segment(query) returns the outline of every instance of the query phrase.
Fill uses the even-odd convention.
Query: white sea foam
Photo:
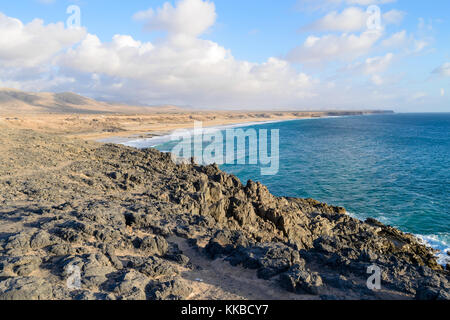
[[[107,143],[112,143],[121,144],[126,146],[133,147],[140,149],[145,148],[153,148],[162,145],[171,141],[173,131],[167,134],[159,136],[148,138],[138,138],[140,139],[126,138],[115,137],[104,139],[98,140],[98,142]],[[231,128],[250,127],[248,126],[262,125],[274,123],[278,123],[294,121],[312,120],[316,120],[334,118],[339,118],[350,117],[348,116],[326,116],[328,117],[307,118],[291,119],[275,120],[252,122],[241,123],[218,126],[207,127],[203,128],[203,133],[210,133],[215,131],[224,130]],[[182,129],[191,134],[193,133],[194,129]]]
[[[99,141],[99,142],[116,143],[131,147],[134,147],[139,149],[146,148],[153,148],[162,145],[171,141],[172,139],[172,134],[175,130],[165,135],[157,136],[149,138],[130,139],[118,138],[111,138]],[[291,120],[278,120],[259,122],[251,122],[234,124],[218,126],[206,127],[202,129],[201,134],[211,133],[228,129],[233,128],[249,127],[250,126],[261,125],[291,121],[302,120],[304,119],[293,119]],[[181,129],[187,132],[185,133],[193,134],[194,129]]]
[[[422,242],[430,247],[439,251],[436,255],[438,259],[438,263],[444,266],[450,263],[450,257],[447,252],[450,252],[450,245],[448,241],[450,238],[450,234],[446,233],[444,234],[430,235],[416,235]]]
[[[437,257],[440,264],[444,266],[450,263],[450,256],[446,253],[450,251],[450,234],[446,233],[447,234],[425,235],[414,235],[426,245],[434,249],[438,250]],[[124,138],[111,138],[99,142],[116,143],[132,147],[141,148],[157,147],[171,141],[172,135],[170,133],[165,135],[152,137],[147,139],[143,138],[136,139]],[[258,122],[252,122],[210,127],[203,128],[203,133],[212,132],[220,130],[225,130],[229,128],[247,127],[256,125],[260,125],[283,122],[292,121],[311,120],[331,118],[339,118],[344,116],[312,118],[285,120]],[[385,224],[389,224],[389,218],[381,216],[376,219]],[[345,212],[353,218],[360,219],[357,214],[350,212]],[[193,133],[193,129],[185,130],[191,134]]]
[[[448,264],[450,264],[450,257],[447,252],[450,252],[450,233],[442,233],[435,235],[420,235],[414,234],[414,236],[420,240],[423,244],[433,249],[437,250],[436,256],[439,264],[445,267]],[[346,211],[346,214],[355,219],[362,220],[356,213]],[[389,225],[388,219],[384,217],[379,217],[376,219],[386,225]]]

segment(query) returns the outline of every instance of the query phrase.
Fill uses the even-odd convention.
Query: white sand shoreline
[[[115,137],[98,140],[96,141],[103,143],[113,143],[140,148],[134,145],[138,144],[136,143],[144,142],[147,144],[151,144],[146,148],[153,148],[160,145],[170,141],[174,132],[180,131],[185,131],[191,133],[195,130],[191,127],[189,127],[168,131],[163,134],[148,138],[143,138],[135,139],[130,137],[126,138],[119,137]],[[288,119],[267,121],[247,122],[224,125],[220,125],[203,127],[203,129],[209,132],[214,131],[221,130],[225,130],[231,128],[240,128],[258,125],[262,125],[276,123],[286,122],[291,121],[302,120],[321,119],[319,118],[306,118],[302,119]]]
[[[168,131],[160,135],[155,134],[155,136],[148,138],[140,138],[136,139],[131,137],[113,137],[97,140],[97,142],[104,143],[108,143],[121,144],[127,146],[139,148],[153,148],[163,144],[170,141],[174,132],[181,131],[185,131],[191,133],[195,130],[191,127],[186,127]],[[246,122],[222,125],[209,126],[203,127],[203,130],[207,130],[209,132],[219,130],[225,130],[231,128],[241,128],[253,126],[258,125],[262,125],[295,121],[313,120],[326,119],[339,118],[350,117],[348,116],[326,116],[322,117],[318,117],[298,118],[277,120]],[[144,147],[136,145],[143,142],[147,145]],[[155,133],[149,132],[149,135]]]

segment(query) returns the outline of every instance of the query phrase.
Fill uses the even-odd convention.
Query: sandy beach
[[[44,133],[60,135],[72,138],[79,138],[89,140],[102,140],[113,137],[120,138],[147,138],[167,134],[174,130],[192,128],[195,121],[201,121],[204,127],[213,127],[239,124],[263,122],[315,118],[344,115],[354,115],[369,114],[373,111],[355,111],[307,112],[242,112],[220,111],[187,111],[183,112],[159,111],[152,114],[138,114],[134,115],[124,114],[117,115],[101,114],[20,114],[0,116],[0,122],[11,128],[29,129]]]
[[[147,138],[167,134],[176,129],[188,129],[193,127],[195,121],[201,121],[204,127],[211,127],[258,122],[277,121],[350,115],[358,115],[382,113],[387,111],[367,110],[357,110],[347,111],[343,110],[315,111],[254,111],[243,110],[239,111],[221,110],[202,110],[172,106],[138,106],[109,103],[98,101],[69,92],[63,93],[47,93],[25,92],[14,89],[0,88],[0,122],[8,128],[23,129],[29,129],[43,133],[88,140],[103,140],[109,138]]]

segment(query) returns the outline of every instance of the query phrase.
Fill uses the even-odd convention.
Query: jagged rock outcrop
[[[275,197],[261,184],[250,181],[244,186],[236,177],[220,171],[216,165],[202,167],[191,163],[175,164],[169,155],[152,149],[138,150],[116,145],[103,145],[37,134],[31,131],[0,131],[0,142],[15,146],[0,156],[0,299],[184,299],[190,296],[189,280],[183,279],[183,271],[197,268],[172,239],[185,239],[206,259],[223,259],[233,266],[254,270],[259,278],[291,292],[323,299],[344,299],[348,298],[381,299],[390,298],[449,299],[449,272],[437,263],[434,252],[414,237],[372,219],[363,222],[346,215],[345,209],[320,203],[314,200]],[[367,288],[368,268],[374,264],[381,269],[382,290],[374,291]],[[75,270],[79,272],[80,288],[68,288],[67,282]],[[39,154],[33,155],[33,146],[39,146]],[[31,155],[24,156],[20,150],[30,150]]]

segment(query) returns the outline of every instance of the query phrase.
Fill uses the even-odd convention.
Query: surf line
[[[171,141],[176,143],[171,152],[171,156],[173,161],[178,164],[185,163],[187,159],[192,159],[197,163],[202,165],[215,164],[220,165],[227,164],[232,165],[236,164],[243,165],[260,165],[261,175],[276,175],[279,170],[280,153],[279,142],[280,129],[274,129],[270,130],[270,137],[267,129],[261,129],[257,130],[253,128],[247,130],[239,129],[226,129],[224,135],[221,130],[214,129],[204,130],[201,122],[195,121],[193,132],[184,129],[174,131],[171,136]]]

